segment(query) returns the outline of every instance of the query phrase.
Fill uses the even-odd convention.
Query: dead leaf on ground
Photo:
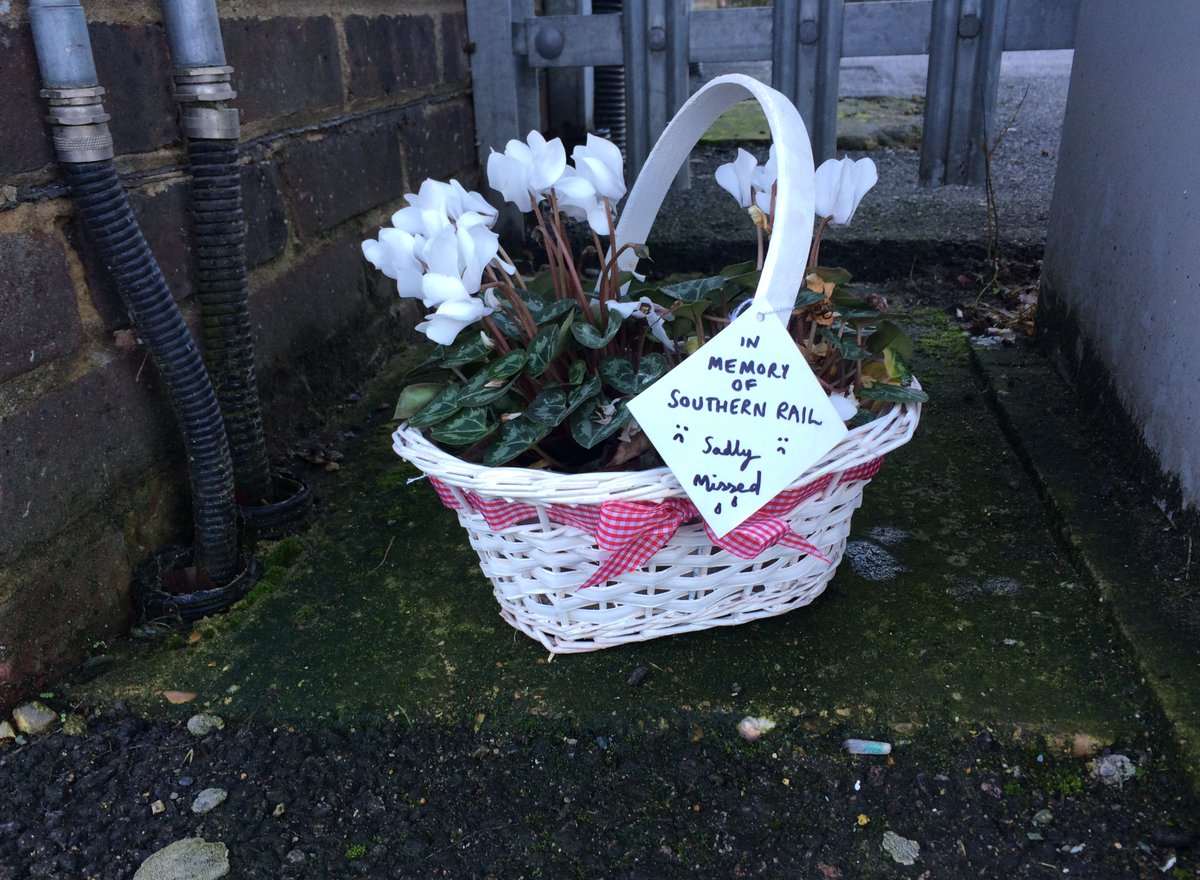
[[[824,880],[840,880],[842,873],[837,867],[823,863],[818,863],[816,867]]]
[[[172,690],[162,691],[163,697],[170,703],[178,705],[189,703],[196,699],[197,695],[195,692],[191,692]]]

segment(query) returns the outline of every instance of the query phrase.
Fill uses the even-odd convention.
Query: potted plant
[[[593,134],[567,158],[561,142],[533,133],[490,157],[486,171],[491,186],[532,219],[546,262],[537,272],[522,272],[491,230],[497,210],[458,183],[427,180],[363,252],[370,263],[396,282],[399,296],[419,298],[430,312],[416,328],[437,345],[400,394],[394,450],[428,476],[445,505],[456,510],[508,621],[556,652],[582,651],[778,614],[812,601],[824,588],[842,555],[851,515],[885,453],[907,441],[916,427],[924,394],[906,366],[912,347],[901,328],[886,318],[883,298],[856,293],[845,270],[818,267],[820,234],[828,223],[847,223],[875,176],[870,160],[829,162],[814,172],[803,122],[784,96],[746,77],[728,76],[710,82],[688,102],[665,132],[618,216],[617,205],[626,194],[619,149]],[[720,537],[708,529],[629,411],[627,403],[704,345],[752,301],[770,302],[850,430],[841,442],[747,523],[757,528]],[[776,143],[765,166],[744,151],[717,172],[717,181],[746,208],[758,231],[758,254],[715,275],[647,279],[645,236],[676,169],[704,129],[729,104],[748,95],[763,103]]]

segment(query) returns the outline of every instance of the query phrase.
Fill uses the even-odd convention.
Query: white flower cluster
[[[846,225],[850,223],[859,204],[865,195],[878,181],[877,168],[869,157],[854,161],[846,157],[840,160],[828,159],[815,170],[815,213],[817,218],[833,225]],[[759,166],[754,156],[739,147],[735,161],[719,166],[715,174],[716,182],[738,201],[739,207],[750,208],[752,204],[765,214],[770,214],[771,190],[777,179],[775,148],[772,144],[766,165]]]
[[[440,345],[450,345],[463,328],[492,312],[476,294],[481,290],[485,269],[492,265],[511,275],[516,269],[499,258],[499,238],[491,228],[498,213],[479,193],[467,191],[455,180],[445,183],[426,178],[417,194],[405,195],[406,206],[392,216],[392,227],[381,229],[377,238],[362,242],[363,255],[383,274],[395,280],[400,297],[420,298],[427,308],[435,309],[415,328]]]
[[[514,139],[508,142],[503,153],[492,152],[486,165],[489,184],[523,212],[531,212],[540,201],[553,193],[560,209],[574,220],[586,220],[596,234],[609,235],[609,211],[626,193],[620,150],[610,141],[589,133],[585,144],[575,147],[571,155],[572,166],[567,165],[565,149],[560,139],[545,140],[539,132],[532,131],[524,142]]]
[[[479,297],[485,271],[491,266],[512,275],[516,268],[500,258],[499,238],[491,228],[498,213],[479,193],[465,190],[455,179],[446,183],[426,178],[417,194],[405,194],[406,206],[392,215],[392,226],[380,230],[377,238],[364,241],[361,248],[366,259],[386,276],[395,280],[400,297],[419,298],[432,312],[415,328],[440,345],[449,345],[466,326],[490,314],[496,299]],[[502,153],[492,152],[486,168],[490,184],[524,213],[533,210],[536,204],[553,193],[563,213],[585,221],[599,234],[609,235],[609,210],[626,193],[620,151],[613,143],[592,134],[572,152],[573,167],[567,165],[565,150],[560,139],[546,140],[534,130],[524,142],[513,139]]]

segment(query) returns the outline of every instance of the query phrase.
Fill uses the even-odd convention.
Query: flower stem
[[[506,354],[510,352],[511,348],[508,343],[503,334],[490,316],[485,316],[482,320],[485,328],[492,338],[501,354]]]
[[[806,268],[806,275],[814,269],[818,264],[820,246],[824,230],[828,224],[830,218],[826,217],[822,217],[818,222],[815,230]]]

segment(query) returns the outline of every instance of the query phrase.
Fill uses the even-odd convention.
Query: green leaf
[[[527,372],[534,377],[542,375],[551,362],[561,353],[565,341],[569,334],[574,315],[568,314],[566,321],[558,326],[549,326],[543,327],[529,344],[528,351]]]
[[[850,360],[862,360],[870,357],[870,353],[858,345],[854,337],[847,335],[841,336],[827,328],[822,327],[819,334],[844,358]]]
[[[487,375],[492,379],[507,379],[516,375],[524,367],[528,357],[527,352],[522,349],[516,349],[506,354],[488,366]]]
[[[889,377],[896,380],[902,385],[906,386],[912,381],[912,374],[903,357],[893,348],[889,347],[884,350],[884,363]]]
[[[756,261],[746,261],[721,268],[719,275],[728,279],[743,275],[757,271],[757,265]]]
[[[574,300],[566,299],[556,299],[529,292],[521,292],[521,297],[536,324],[544,324],[559,319],[576,309],[576,304]]]
[[[496,401],[506,394],[513,383],[513,380],[493,379],[487,370],[482,370],[473,377],[463,389],[458,402],[463,407],[476,407],[485,406]]]
[[[545,436],[551,428],[522,416],[502,423],[498,437],[486,452],[483,461],[485,465],[493,467],[505,464],[527,450]]]
[[[568,382],[572,385],[579,385],[584,379],[587,369],[587,365],[582,361],[576,361],[571,366],[568,375]]]
[[[525,414],[531,420],[549,428],[556,426],[567,416],[568,393],[562,386],[550,386],[542,390],[529,405]]]
[[[491,346],[485,342],[481,334],[473,333],[464,341],[457,344],[448,350],[442,358],[442,365],[446,367],[458,367],[478,361],[485,360],[492,352]]]
[[[406,372],[406,376],[418,374],[432,368],[440,365],[447,351],[445,346],[437,345],[426,359]]]
[[[591,449],[621,429],[632,417],[623,400],[612,405],[606,396],[601,395],[588,404],[575,411],[570,420],[570,426],[572,435],[578,444],[586,449]],[[604,411],[608,406],[614,406],[610,415]]]
[[[616,335],[620,328],[622,321],[621,315],[614,310],[609,309],[607,324],[603,334],[588,322],[582,321],[571,326],[571,332],[578,343],[590,349],[600,349],[606,346]]]
[[[806,287],[798,292],[794,306],[797,309],[806,307],[824,301],[824,296]]]
[[[512,311],[512,306],[506,303],[492,313],[491,318],[507,339],[523,342],[525,338],[520,323]]]
[[[664,293],[676,300],[687,303],[695,302],[702,299],[711,299],[723,289],[727,280],[724,276],[713,276],[709,277],[689,280],[661,287]]]
[[[533,293],[545,295],[552,295],[554,290],[553,272],[547,269],[526,280],[527,289]]]
[[[426,406],[443,389],[443,383],[414,383],[404,388],[399,398],[393,418],[397,420],[405,420],[409,419]]]
[[[848,284],[853,277],[846,269],[837,267],[821,267],[817,266],[813,270],[823,281],[837,285]]]
[[[889,384],[876,384],[868,388],[864,387],[857,393],[858,399],[889,402],[924,402],[928,400],[928,395],[923,391],[916,388]]]
[[[628,357],[619,356],[607,358],[600,363],[600,375],[609,386],[624,394],[636,394],[643,390],[667,372],[668,366],[666,359],[660,354],[652,353],[643,355],[635,374],[632,362]]]
[[[849,321],[872,321],[881,317],[880,313],[874,309],[868,309],[838,308],[837,313],[843,319]]]
[[[449,384],[409,420],[410,426],[419,428],[431,426],[448,418],[462,408],[460,401],[462,387],[457,384]]]
[[[875,420],[878,416],[877,414],[865,409],[859,409],[856,413],[846,424],[849,429],[853,429],[869,423]]]
[[[449,446],[460,447],[471,445],[486,437],[496,429],[497,423],[489,409],[485,407],[473,407],[459,412],[450,419],[439,424],[430,429],[430,438]]]
[[[911,359],[913,352],[913,345],[911,340],[903,329],[893,322],[885,320],[880,322],[876,330],[866,341],[866,347],[874,354],[881,355],[886,348],[891,348],[906,359]]]

